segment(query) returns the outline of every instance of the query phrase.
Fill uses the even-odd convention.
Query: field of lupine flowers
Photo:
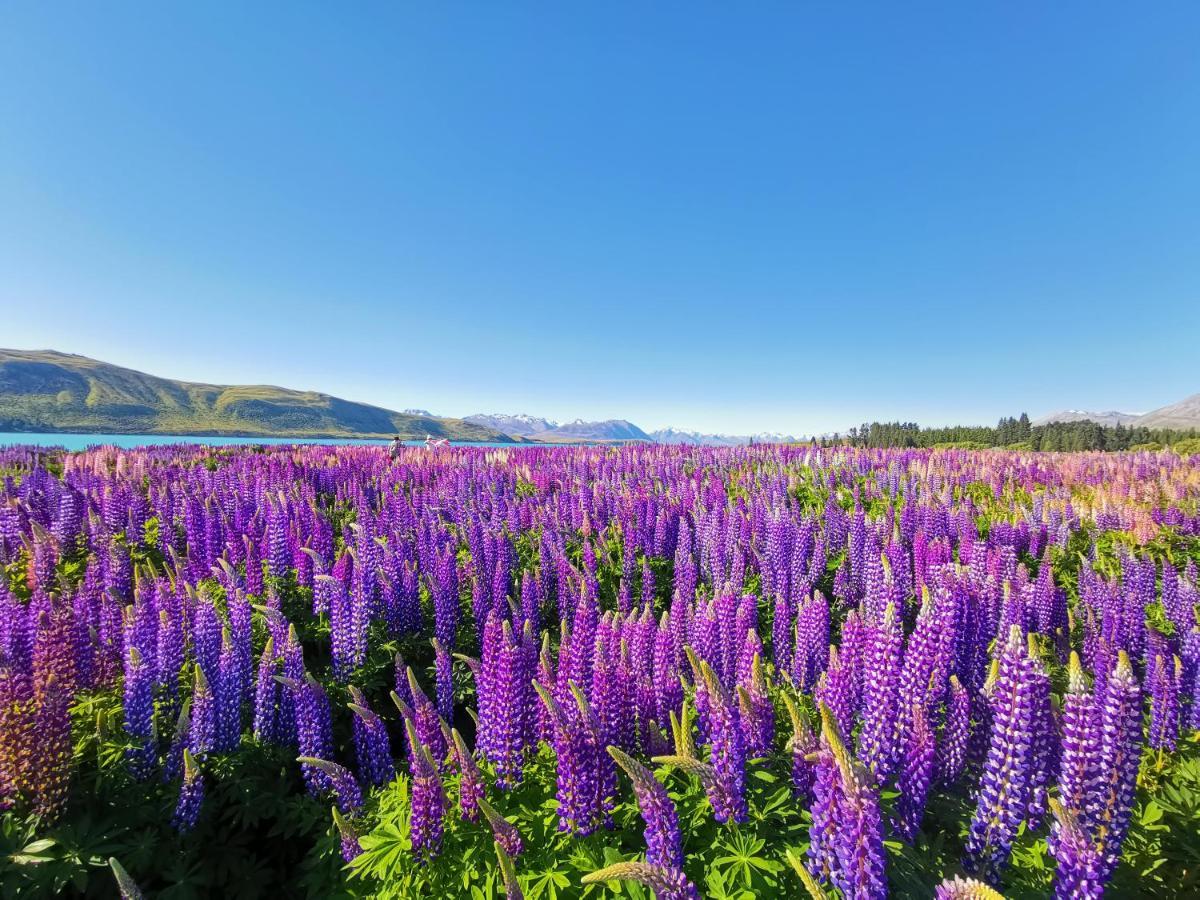
[[[394,460],[380,447],[175,448],[0,451],[0,894],[6,896],[571,898],[922,897],[1182,897],[1200,894],[1200,629],[1200,456],[778,448],[406,449]]]

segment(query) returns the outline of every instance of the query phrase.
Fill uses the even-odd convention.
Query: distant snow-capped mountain
[[[798,439],[793,436],[777,433],[761,433],[750,435],[711,434],[677,429],[670,427],[651,432],[650,436],[655,442],[665,444],[683,444],[697,446],[740,446],[752,443],[793,443]]]
[[[650,436],[639,427],[625,420],[608,420],[596,422],[586,422],[580,418],[540,433],[536,436],[542,440],[650,441]]]
[[[1032,425],[1043,425],[1051,423],[1065,423],[1085,421],[1092,421],[1105,426],[1115,426],[1119,424],[1129,424],[1139,418],[1139,414],[1113,411],[1064,410],[1046,415],[1033,421]]]
[[[524,414],[507,414],[497,413],[491,414],[477,413],[464,418],[465,421],[492,428],[513,436],[531,436],[550,431],[558,426],[557,422],[543,418]]]
[[[419,416],[432,418],[436,417],[432,412],[422,409],[411,408],[402,410],[402,413],[408,415]]]

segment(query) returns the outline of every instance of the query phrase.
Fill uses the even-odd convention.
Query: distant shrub
[[[1189,438],[1172,444],[1171,449],[1182,456],[1187,456],[1200,454],[1200,438]]]
[[[967,440],[965,441],[959,441],[943,442],[934,444],[934,449],[953,449],[980,450],[989,449],[989,445],[983,442]]]

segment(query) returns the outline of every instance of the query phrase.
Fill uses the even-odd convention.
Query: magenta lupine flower
[[[934,733],[928,723],[926,713],[920,703],[914,705],[911,715],[911,726],[901,762],[897,786],[899,793],[896,830],[902,839],[911,843],[919,830],[924,816],[926,800],[932,780],[936,750]]]
[[[410,837],[414,855],[419,862],[428,862],[440,854],[444,829],[444,818],[448,810],[448,803],[438,768],[428,750],[421,742],[411,721],[405,721],[405,727],[412,752],[410,756],[410,771],[412,778],[410,826]]]
[[[136,647],[130,647],[126,657],[124,688],[124,723],[125,731],[133,741],[133,746],[126,750],[126,757],[132,776],[142,782],[151,776],[156,761],[153,694],[153,673],[148,662],[144,660]]]
[[[1038,775],[1034,731],[1038,724],[1046,721],[1037,705],[1048,698],[1040,683],[1046,677],[1040,665],[1031,655],[1019,628],[1014,626],[997,664],[995,678],[989,690],[993,721],[989,748],[981,779],[976,810],[971,823],[966,849],[966,861],[969,867],[994,879],[1008,862],[1012,842],[1029,811]]]
[[[184,776],[172,821],[172,825],[182,833],[190,832],[197,823],[205,794],[205,783],[203,775],[190,751],[185,749],[183,754],[184,764]]]
[[[395,772],[386,724],[370,707],[360,690],[352,686],[350,690],[352,701],[348,706],[354,714],[352,726],[356,762],[360,777],[367,786],[386,784],[394,778]]]
[[[641,815],[645,824],[644,836],[647,847],[646,860],[650,864],[678,871],[683,869],[682,844],[677,812],[665,789],[649,770],[618,748],[610,746],[608,752],[616,762],[630,777]]]

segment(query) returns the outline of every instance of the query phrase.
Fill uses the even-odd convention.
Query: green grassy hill
[[[407,439],[419,439],[429,435],[457,440],[504,441],[511,439],[497,430],[459,420],[410,415],[317,393],[260,385],[225,386],[184,382],[154,376],[85,357],[53,351],[0,350],[0,431],[307,437],[388,437],[398,434]]]

